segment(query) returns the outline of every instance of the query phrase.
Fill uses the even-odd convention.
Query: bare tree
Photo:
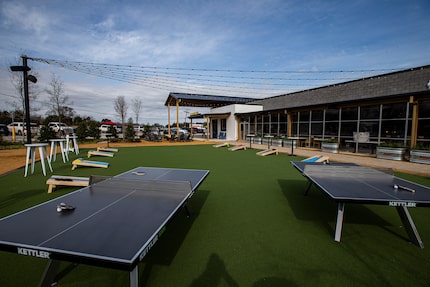
[[[69,97],[64,93],[63,83],[59,77],[53,74],[51,80],[48,86],[45,90],[49,96],[49,100],[48,104],[50,108],[49,112],[54,114],[58,116],[58,120],[61,122],[63,117],[64,117],[66,112],[69,112],[69,107],[66,105],[70,104]]]
[[[136,95],[136,97],[132,99],[132,109],[135,115],[135,123],[139,124],[139,117],[142,107],[142,103],[141,99],[139,99]]]
[[[128,107],[124,96],[118,96],[118,97],[114,99],[114,108],[116,112],[121,120],[121,124],[123,131],[123,135],[124,133],[125,124],[125,120],[127,113],[127,109]]]

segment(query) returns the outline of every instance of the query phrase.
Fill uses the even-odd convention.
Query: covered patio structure
[[[181,93],[177,93],[171,92],[166,100],[165,105],[168,109],[168,136],[171,137],[171,120],[170,107],[175,105],[176,109],[176,129],[179,130],[179,107],[193,107],[214,108],[221,107],[233,104],[244,104],[257,99],[253,98],[233,97],[227,96],[207,95],[199,94]],[[209,140],[211,133],[210,121],[208,115],[193,114],[189,117],[191,120],[191,127],[192,125],[192,120],[198,118],[204,118],[206,122],[206,127],[207,131],[206,135]],[[191,131],[192,134],[192,128]]]

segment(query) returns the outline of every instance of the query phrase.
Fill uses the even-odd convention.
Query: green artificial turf
[[[208,169],[210,173],[189,202],[193,215],[188,219],[181,210],[168,225],[162,237],[140,265],[140,286],[185,286],[189,287],[242,286],[258,287],[269,286],[428,286],[430,281],[430,248],[421,249],[410,243],[395,209],[385,206],[363,205],[346,205],[342,240],[340,244],[333,240],[337,205],[314,186],[307,197],[303,195],[307,185],[305,178],[291,166],[290,161],[302,159],[283,154],[261,157],[255,155],[256,150],[230,152],[225,148],[216,148],[206,145],[187,146],[122,148],[113,158],[93,158],[111,163],[109,169],[99,169],[80,167],[72,172],[70,163],[64,165],[58,158],[54,165],[54,174],[79,176],[100,175],[115,175],[138,166]],[[51,194],[47,194],[46,177],[42,177],[39,165],[36,173],[25,178],[21,169],[0,178],[0,217],[4,216],[72,191],[73,188],[59,187]],[[47,261],[0,251],[0,286],[36,286]],[[128,286],[128,273],[105,268],[63,263],[61,277],[57,286]],[[410,211],[424,243],[430,246],[430,208],[417,208]],[[430,180],[421,176],[399,175],[430,186]]]

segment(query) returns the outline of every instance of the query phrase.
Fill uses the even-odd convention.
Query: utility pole
[[[27,144],[31,144],[31,135],[30,114],[29,94],[28,87],[28,80],[34,83],[38,82],[36,77],[32,75],[28,75],[28,71],[32,70],[31,69],[31,68],[27,66],[27,56],[23,55],[21,55],[23,62],[22,66],[10,66],[11,71],[18,72],[23,72],[23,79],[24,93],[25,115],[26,128],[27,136]]]

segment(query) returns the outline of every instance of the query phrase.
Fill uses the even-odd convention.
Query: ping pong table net
[[[117,191],[115,190],[125,191],[136,190],[162,192],[178,192],[191,193],[192,189],[191,182],[187,181],[159,180],[149,179],[145,180],[139,179],[130,179],[110,177],[104,176],[106,177],[95,177],[94,182],[90,183],[89,187],[90,191]]]

